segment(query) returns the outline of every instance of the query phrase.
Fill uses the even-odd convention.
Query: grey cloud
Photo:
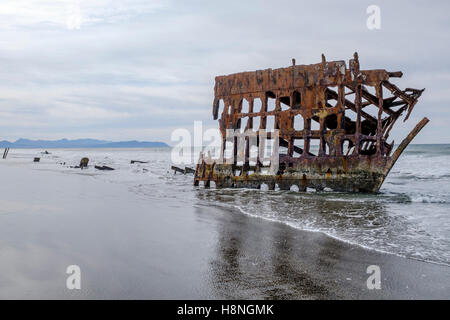
[[[60,23],[15,23],[10,16],[8,25],[0,24],[0,70],[0,108],[5,116],[3,131],[7,138],[29,137],[59,134],[63,137],[85,137],[96,132],[112,132],[119,129],[135,136],[129,138],[146,139],[151,129],[159,140],[169,141],[169,128],[182,126],[191,128],[194,120],[204,120],[206,125],[216,125],[211,119],[211,106],[215,76],[249,70],[290,65],[290,58],[295,57],[298,63],[318,63],[322,52],[331,60],[347,60],[358,50],[363,68],[385,68],[389,70],[403,70],[405,77],[396,81],[402,87],[427,87],[426,92],[414,111],[414,117],[430,116],[432,121],[416,142],[449,142],[450,134],[441,118],[443,113],[448,118],[446,107],[450,101],[446,93],[450,83],[449,47],[450,33],[447,13],[450,6],[445,0],[429,3],[421,1],[377,1],[381,9],[382,30],[371,31],[366,28],[366,11],[369,1],[180,1],[149,2],[145,0],[106,1],[81,2],[81,13],[85,15],[80,30],[68,30]],[[403,130],[394,139],[399,142]]]

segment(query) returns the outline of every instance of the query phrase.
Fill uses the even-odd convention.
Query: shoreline
[[[280,222],[256,219],[239,211],[212,206],[205,206],[197,190],[186,189],[182,186],[171,192],[186,192],[185,196],[177,198],[164,198],[165,193],[157,194],[141,194],[130,191],[129,185],[113,183],[87,175],[73,174],[0,164],[0,173],[4,181],[0,186],[0,284],[0,299],[41,299],[450,299],[450,267],[379,252],[335,239],[323,233],[301,230]],[[65,286],[67,265],[79,265],[83,273],[82,290],[70,292]],[[366,272],[368,265],[378,265],[381,270],[381,290],[368,290],[366,282],[369,276]]]
[[[443,266],[450,268],[450,264],[443,262],[427,260],[413,257],[407,257],[407,256],[374,248],[348,240],[340,238],[337,236],[332,235],[324,231],[319,230],[315,230],[303,229],[292,225],[286,222],[280,221],[274,219],[270,219],[262,216],[259,216],[245,212],[240,208],[233,206],[232,210],[239,214],[242,214],[249,217],[275,223],[279,223],[281,224],[302,232],[319,233],[332,239],[349,245],[358,247],[365,250],[371,251],[382,254],[391,255],[401,258],[422,262]],[[217,205],[213,205],[217,208],[227,210],[226,206]]]
[[[283,271],[277,283],[273,283],[273,278],[255,286],[268,288],[272,286],[291,287],[289,290],[280,288],[271,294],[256,297],[262,299],[450,299],[450,270],[448,266],[403,257],[366,248],[331,237],[325,233],[298,229],[277,221],[269,221],[263,218],[255,219],[242,213],[235,209],[230,215],[242,216],[246,219],[255,220],[250,223],[263,228],[268,228],[264,224],[272,224],[272,228],[278,231],[280,235],[273,239],[275,243],[289,243],[289,246],[283,245],[277,254],[282,256],[284,263],[276,267],[290,272]],[[366,272],[369,265],[378,265],[381,270],[381,290],[369,290],[366,285],[367,279],[370,275]],[[260,279],[261,270],[246,271],[242,267],[240,274],[244,273],[249,279],[254,278]],[[246,299],[253,298],[241,296],[239,290],[228,298]],[[256,260],[260,260],[268,254],[260,250]],[[247,249],[245,255],[250,256],[255,255]],[[240,229],[234,221],[229,224]],[[296,280],[291,283],[285,281],[289,279]],[[293,240],[302,240],[293,244]],[[236,216],[237,222],[242,219]],[[238,231],[235,235],[244,233]],[[240,278],[240,282],[247,282]],[[299,288],[294,286],[300,284]]]

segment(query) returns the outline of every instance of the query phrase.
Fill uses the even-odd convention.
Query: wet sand
[[[219,207],[208,207],[199,204],[187,205],[168,194],[157,199],[133,193],[127,185],[109,183],[90,175],[35,170],[28,168],[9,166],[2,163],[0,169],[2,180],[0,187],[0,298],[51,299],[331,299],[450,299],[450,267],[403,258],[366,249],[336,240],[322,234],[298,230],[282,224],[251,217]],[[66,267],[74,264],[80,266],[82,277],[82,290],[67,290],[66,285]],[[368,265],[377,265],[381,268],[382,290],[369,290],[366,285]]]
[[[274,223],[238,214],[228,214],[216,213],[220,215],[221,237],[217,249],[218,253],[212,267],[213,274],[224,281],[215,282],[217,290],[227,298],[296,299],[450,299],[450,267],[413,260],[369,250],[342,242],[320,233],[297,230],[280,223]],[[369,276],[366,272],[369,265],[379,265],[381,272],[381,290],[369,290],[366,283]]]

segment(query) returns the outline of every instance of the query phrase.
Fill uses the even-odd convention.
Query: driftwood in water
[[[39,157],[35,157],[33,161],[34,162],[40,162],[40,158]]]
[[[148,163],[148,161],[143,161],[135,160],[131,160],[131,164],[137,163],[144,164]]]
[[[106,166],[101,166],[95,165],[95,169],[101,170],[105,170],[109,171],[114,170],[116,169]]]
[[[195,170],[191,168],[187,167],[184,168],[186,169],[182,169],[180,168],[175,166],[171,166],[171,169],[174,170],[174,173],[179,172],[183,174],[190,173],[195,173]]]
[[[184,170],[180,168],[175,166],[171,166],[171,169],[174,170],[175,175],[177,171],[178,172],[179,172],[184,174]]]
[[[185,173],[190,173],[194,174],[195,172],[195,170],[191,168],[187,167],[185,167]]]

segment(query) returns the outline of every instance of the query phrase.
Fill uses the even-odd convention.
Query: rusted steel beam
[[[429,119],[425,117],[415,126],[415,127],[402,142],[397,148],[393,155],[392,156],[390,162],[392,167],[398,159],[404,150],[414,138],[423,128],[429,121]]]
[[[414,101],[412,98],[396,86],[388,81],[384,81],[383,84],[392,94],[399,97],[409,104],[413,103]]]
[[[395,72],[388,72],[389,77],[391,78],[396,77],[400,78],[404,75],[403,74],[401,71],[397,71]]]
[[[5,149],[3,155],[3,159],[6,159],[9,152],[10,147],[9,149],[8,147],[6,148]]]
[[[283,147],[289,147],[289,144],[285,139],[281,138],[279,140],[279,145]],[[293,150],[294,151],[300,154],[303,154],[304,150],[301,148],[296,146],[292,146]],[[315,156],[315,154],[308,152],[308,155],[313,156]]]
[[[402,141],[393,154],[389,159],[389,161],[386,165],[385,169],[383,176],[384,178],[380,181],[378,186],[376,187],[379,189],[384,181],[384,180],[398,159],[403,152],[415,137],[423,128],[429,121],[429,119],[425,117],[411,130],[411,131],[406,138]]]
[[[357,112],[355,104],[350,101],[346,99],[344,99],[344,106],[355,112]],[[368,120],[369,121],[375,123],[377,123],[377,119],[369,114],[361,110],[361,116]],[[328,89],[327,90],[327,94],[331,95],[333,98],[337,98],[338,96],[338,94],[332,90]]]
[[[408,106],[408,110],[404,120],[404,122],[409,119],[409,117],[413,109],[416,104],[418,99],[421,95],[425,89],[420,90],[408,88],[404,90],[406,91],[405,92],[409,91],[413,91],[412,92],[411,96],[414,98],[414,102]]]
[[[416,89],[408,88],[403,91],[401,90],[396,86],[388,81],[383,81],[383,85],[394,95],[399,97],[404,100],[407,104],[407,113],[405,117],[404,122],[408,119],[418,99],[421,95],[425,89],[420,90]],[[412,92],[408,95],[407,92]]]

